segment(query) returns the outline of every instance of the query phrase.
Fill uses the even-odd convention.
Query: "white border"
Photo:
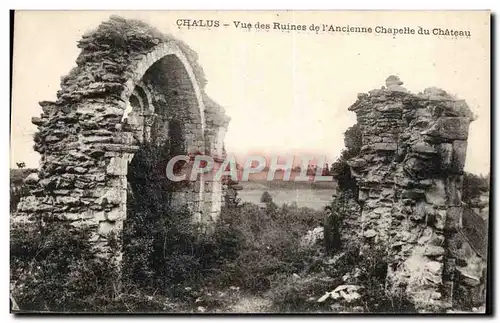
[[[242,2],[214,0],[208,1],[200,0],[196,1],[184,0],[162,2],[146,0],[134,1],[124,0],[104,4],[102,0],[70,1],[31,1],[2,1],[2,19],[0,19],[1,33],[4,46],[8,47],[10,36],[10,24],[7,9],[40,9],[44,10],[63,9],[113,9],[143,10],[148,9],[188,9],[251,10],[292,9],[296,10],[313,9],[321,10],[334,9],[365,9],[434,10],[445,9],[461,10],[468,9],[478,10],[491,9],[495,14],[500,14],[500,1],[494,0],[455,1],[422,0],[414,2],[401,0],[369,1],[352,0],[339,2],[331,4],[323,0],[309,0],[305,1],[293,0],[284,1],[270,0],[257,0]],[[9,67],[10,53],[5,49],[0,52],[2,64],[0,65],[2,80],[3,106],[1,110],[0,125],[1,132],[0,143],[6,152],[9,146],[9,99],[10,93]],[[9,256],[9,234],[8,215],[9,193],[8,189],[9,177],[8,169],[10,163],[9,154],[4,152],[0,165],[1,173],[1,186],[4,190],[1,195],[1,206],[6,212],[3,217],[2,230],[1,258],[5,263]],[[1,266],[2,273],[1,286],[2,321],[13,321],[15,316],[8,314],[9,265]],[[64,319],[92,320],[117,319],[136,320],[140,317],[107,317],[49,317],[44,319],[48,321]],[[365,319],[358,317],[310,317],[297,317],[301,320],[341,320],[358,321]],[[156,319],[166,319],[170,321],[185,320],[201,320],[201,317],[188,317],[156,317]],[[288,320],[292,317],[253,317],[261,321],[276,320]],[[497,132],[493,130],[495,149],[498,150],[500,143]],[[439,319],[439,317],[421,317],[413,319],[425,321]],[[496,20],[494,39],[498,44],[498,20]],[[498,225],[500,221],[496,220],[494,232],[499,233]],[[500,94],[498,82],[492,90]],[[227,319],[232,320],[237,317],[215,317],[215,319]],[[497,188],[492,199],[499,201]],[[497,126],[500,118],[497,112],[494,116]],[[470,317],[461,317],[453,319],[470,319]],[[493,166],[498,166],[498,158]],[[491,251],[496,250],[496,244]],[[497,301],[493,298],[494,306]],[[389,317],[380,317],[381,320]],[[494,244],[500,239],[495,239]],[[495,69],[497,73],[498,64]],[[397,317],[391,319],[401,319]]]

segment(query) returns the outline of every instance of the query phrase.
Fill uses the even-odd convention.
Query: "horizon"
[[[356,123],[355,114],[346,109],[356,101],[357,94],[380,88],[390,74],[399,76],[408,90],[416,94],[429,87],[436,86],[466,101],[478,119],[471,123],[465,171],[484,175],[490,172],[490,127],[489,62],[489,48],[483,47],[484,26],[470,22],[470,30],[479,38],[449,42],[436,37],[424,38],[417,42],[403,36],[354,34],[347,36],[342,34],[310,36],[293,32],[269,33],[261,31],[250,32],[233,29],[212,30],[177,28],[174,21],[183,12],[50,12],[16,12],[11,127],[10,163],[13,168],[16,162],[25,162],[27,167],[37,168],[40,157],[32,148],[36,126],[31,124],[31,117],[40,115],[39,101],[55,100],[61,77],[69,73],[80,51],[76,45],[81,36],[115,14],[127,18],[143,20],[166,34],[170,34],[186,43],[197,53],[208,80],[206,93],[222,106],[231,119],[225,141],[226,151],[240,158],[256,153],[267,156],[304,155],[325,156],[330,165],[336,160],[344,148],[344,131]],[[307,24],[308,15],[300,12],[254,12],[240,15],[263,21],[290,21]],[[360,17],[353,15],[347,20],[346,15],[339,13],[337,23],[382,23],[389,13],[367,13]],[[188,12],[190,19],[212,18],[224,21],[237,20],[238,12]],[[418,23],[420,13],[398,13],[397,20],[407,24]],[[448,23],[457,23],[461,15],[456,13]],[[477,42],[477,50],[470,52],[470,42]],[[331,19],[332,13],[324,17]]]

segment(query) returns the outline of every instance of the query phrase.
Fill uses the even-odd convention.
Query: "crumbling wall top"
[[[163,34],[156,29],[139,20],[129,20],[116,16],[111,16],[109,20],[100,24],[96,29],[83,35],[78,44],[81,52],[76,61],[77,65],[70,73],[61,79],[61,89],[58,93],[58,103],[74,102],[86,97],[102,97],[115,94],[119,96],[127,79],[132,72],[135,61],[161,43],[172,42],[178,46],[187,58],[194,71],[198,83],[201,88],[205,86],[206,80],[203,70],[197,62],[197,54],[187,45],[169,35]]]
[[[203,69],[198,62],[198,54],[182,41],[159,31],[155,28],[141,21],[122,18],[118,16],[111,16],[109,20],[100,24],[96,29],[83,35],[77,46],[82,49],[76,61],[77,66],[72,69],[69,74],[61,78],[61,88],[57,94],[57,100],[53,102],[40,102],[46,117],[60,108],[69,109],[83,100],[88,100],[92,101],[103,100],[107,102],[118,102],[125,106],[123,95],[129,95],[128,88],[131,79],[134,79],[135,70],[140,62],[148,54],[160,54],[153,52],[164,44],[179,51],[189,65],[199,89],[204,103],[206,103],[205,109],[210,118],[208,121],[220,126],[227,126],[229,119],[223,108],[208,97],[204,90],[207,81]],[[39,121],[36,117],[33,122],[38,125]],[[160,60],[163,57],[155,57]]]
[[[429,88],[418,94],[412,93],[403,87],[403,83],[397,76],[391,75],[386,80],[386,86],[358,95],[358,100],[348,109],[355,112],[362,136],[362,145],[359,155],[348,162],[359,189],[359,201],[362,205],[361,224],[366,248],[382,247],[386,250],[388,258],[388,284],[393,290],[406,289],[406,294],[419,310],[426,310],[448,306],[452,295],[447,280],[452,269],[449,264],[456,260],[447,248],[447,241],[460,229],[463,209],[461,198],[462,177],[466,156],[469,126],[475,117],[464,100],[460,100],[441,89]],[[422,284],[422,279],[428,283]]]
[[[395,111],[412,110],[419,108],[424,108],[430,105],[434,106],[432,118],[437,118],[441,116],[450,117],[465,117],[470,119],[470,121],[474,121],[476,117],[472,112],[464,100],[461,100],[443,90],[436,87],[430,87],[417,94],[412,93],[402,86],[404,84],[397,76],[391,75],[386,80],[386,86],[379,89],[372,90],[367,93],[359,93],[357,100],[347,110],[358,113],[358,110],[365,110],[378,109],[382,112],[390,112],[389,110]],[[404,105],[381,108],[380,106],[393,101],[401,101]]]

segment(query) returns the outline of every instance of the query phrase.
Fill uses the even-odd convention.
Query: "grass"
[[[14,296],[22,311],[92,312],[216,312],[233,310],[279,312],[321,312],[365,310],[373,312],[407,310],[388,296],[383,289],[384,274],[380,274],[380,268],[387,268],[379,254],[360,257],[354,240],[346,243],[345,257],[333,264],[328,262],[321,243],[308,247],[300,246],[300,240],[307,232],[323,223],[323,212],[291,204],[277,205],[269,199],[264,207],[250,203],[244,203],[238,208],[223,208],[214,235],[200,236],[195,228],[187,223],[188,214],[170,212],[166,207],[159,215],[146,208],[139,209],[139,221],[128,218],[129,222],[125,229],[125,242],[122,278],[118,279],[111,264],[97,259],[90,244],[87,230],[74,230],[59,223],[34,223],[30,226],[14,224],[11,230],[11,279]],[[354,283],[368,286],[362,300],[352,303],[316,303],[317,299],[343,282],[342,277],[356,270],[362,272]],[[253,301],[259,308],[250,307]],[[147,204],[159,201],[143,201]]]
[[[251,180],[249,181],[244,181],[240,182],[240,184],[244,190],[259,190],[266,189],[264,190],[277,189],[285,190],[308,189],[323,189],[336,190],[337,186],[336,182],[332,181],[326,182],[310,182],[288,181],[283,181],[277,180],[273,181],[259,180]]]
[[[234,297],[241,297],[230,290],[239,289],[241,295],[259,295],[269,290],[277,275],[291,275],[307,267],[310,252],[299,247],[299,239],[312,226],[318,226],[323,215],[312,210],[286,206],[281,208],[270,203],[266,210],[250,203],[236,209],[224,209],[214,235],[202,238],[192,235],[189,227],[179,218],[171,221],[167,232],[148,230],[150,236],[136,235],[134,243],[126,248],[121,290],[115,290],[119,283],[111,276],[113,269],[106,262],[96,261],[89,243],[87,230],[76,231],[56,223],[48,224],[16,225],[11,228],[11,280],[15,287],[13,293],[22,310],[61,311],[134,311],[196,311],[200,305],[207,310],[217,310],[235,302]],[[210,297],[206,295],[217,295],[221,291],[225,291],[224,296]],[[202,302],[200,298],[209,298]]]
[[[245,202],[259,204],[261,196],[265,192],[269,192],[275,203],[280,206],[286,204],[290,205],[295,204],[299,207],[305,207],[314,209],[319,211],[324,209],[325,206],[331,203],[333,194],[337,191],[337,186],[335,182],[304,182],[282,181],[273,181],[253,180],[245,182],[239,182],[243,189],[238,192],[238,196]]]

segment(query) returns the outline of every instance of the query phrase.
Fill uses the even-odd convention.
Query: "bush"
[[[485,193],[489,191],[489,180],[490,182],[489,176],[476,175],[471,173],[465,172],[463,177],[462,200],[468,204],[472,200],[479,197],[481,193]]]
[[[364,287],[361,291],[362,301],[365,312],[376,313],[414,313],[416,311],[413,305],[403,294],[397,295],[386,289],[386,279],[388,266],[386,252],[384,249],[377,246],[373,246],[369,249],[364,249],[359,253],[357,247],[351,247],[346,256],[346,262],[350,268],[358,268],[359,270],[355,283]]]
[[[272,197],[268,191],[265,191],[262,195],[260,201],[262,203],[269,203],[273,202],[273,201]]]
[[[29,194],[29,190],[23,182],[26,177],[30,174],[36,172],[36,169],[10,169],[10,213],[15,212],[17,208],[17,205],[21,199],[23,197]]]
[[[165,230],[166,234],[174,233],[167,242],[168,246],[160,245],[158,235],[149,240],[142,236],[126,247],[121,280],[114,267],[108,261],[97,258],[89,241],[91,231],[86,228],[76,229],[65,223],[51,223],[43,224],[39,221],[31,225],[17,225],[11,229],[11,287],[13,296],[22,311],[81,312],[132,312],[155,311],[184,311],[193,303],[192,294],[185,291],[184,286],[197,287],[208,278],[218,273],[213,270],[238,253],[239,239],[223,225],[208,239],[201,239],[183,231]],[[167,296],[176,298],[177,303],[172,303]]]
[[[97,300],[105,299],[110,300],[114,298],[116,287],[116,270],[107,262],[96,258],[89,243],[89,231],[85,229],[76,230],[69,225],[61,223],[51,223],[43,224],[39,221],[31,225],[17,225],[11,229],[11,281],[13,285],[13,294],[18,304],[23,311],[53,311],[57,312],[76,311],[98,311],[103,309],[95,306]]]
[[[136,284],[148,290],[153,290],[157,289],[166,290],[169,285],[191,278],[199,268],[199,264],[194,255],[194,245],[197,239],[195,230],[189,221],[188,216],[185,212],[177,213],[166,211],[161,218],[158,213],[154,213],[144,207],[141,212],[128,218],[124,227],[124,277],[134,285]]]
[[[352,177],[349,165],[348,166],[347,161],[359,155],[362,144],[362,134],[359,125],[355,123],[352,127],[348,128],[344,134],[344,138],[346,149],[342,150],[340,157],[333,163],[332,163],[330,172],[334,178],[338,183],[339,188],[344,191],[347,190],[357,192],[357,187],[355,179]]]
[[[224,209],[221,216],[226,223],[228,229],[238,237],[238,252],[234,252],[234,259],[226,262],[219,268],[221,275],[215,278],[220,286],[235,285],[240,286],[252,292],[263,292],[269,289],[275,276],[281,273],[291,274],[299,271],[306,267],[311,255],[309,250],[303,250],[299,245],[300,238],[314,225],[318,225],[322,220],[321,213],[310,209],[284,205],[283,207],[268,208],[262,209],[255,205],[244,203],[240,209]]]
[[[359,243],[359,234],[361,230],[360,223],[361,209],[359,205],[356,201],[355,193],[350,190],[344,190],[331,202],[331,207],[332,211],[338,214],[341,223],[340,230],[342,245],[353,245]]]
[[[219,267],[237,257],[242,243],[241,235],[237,227],[228,222],[225,217],[221,217],[215,225],[215,231],[210,234],[204,234],[202,228],[194,224],[191,213],[187,211],[172,211],[162,196],[155,196],[149,193],[139,205],[135,205],[127,219],[124,231],[124,270],[125,278],[133,285],[137,285],[150,292],[157,291],[165,295],[176,297],[181,296],[184,287],[188,286],[191,288],[199,286],[213,276],[221,273]],[[157,205],[152,208],[144,205]]]
[[[275,310],[287,312],[330,312],[335,311],[358,312],[361,308],[363,312],[378,313],[402,313],[415,312],[413,305],[402,295],[394,295],[385,288],[385,283],[387,272],[387,264],[384,250],[377,247],[361,251],[359,243],[351,243],[345,247],[339,255],[336,262],[331,265],[324,262],[324,256],[308,258],[308,264],[310,268],[315,267],[313,271],[309,269],[298,273],[298,275],[284,274],[278,276],[273,280],[271,289],[268,294],[272,300]],[[359,291],[361,298],[351,303],[341,300],[333,301],[329,299],[322,303],[315,302],[327,292],[330,292],[341,284],[354,284],[362,287]],[[343,280],[345,275],[349,276],[348,281]]]
[[[142,192],[141,199],[128,198],[129,204],[127,208],[130,212],[124,225],[123,264],[120,285],[111,265],[95,257],[89,242],[90,229],[76,229],[65,223],[46,223],[37,222],[32,226],[16,226],[12,231],[11,275],[14,285],[14,296],[22,310],[81,311],[153,311],[185,310],[195,305],[198,292],[207,288],[220,288],[238,286],[247,292],[261,293],[270,289],[277,280],[308,269],[317,257],[314,250],[306,250],[300,247],[300,239],[308,230],[321,224],[323,219],[322,212],[290,205],[277,206],[271,202],[266,209],[247,203],[238,208],[224,208],[212,234],[203,234],[192,221],[192,215],[188,212],[175,212],[171,210],[163,193],[153,194],[156,188],[143,186],[134,187]],[[176,299],[173,305],[167,298]],[[151,181],[145,181],[146,185],[153,185]]]
[[[273,280],[271,289],[267,294],[272,300],[274,310],[278,312],[332,312],[328,303],[317,303],[316,301],[327,292],[331,292],[333,279],[323,272],[317,273],[303,277],[283,274],[279,275]]]

